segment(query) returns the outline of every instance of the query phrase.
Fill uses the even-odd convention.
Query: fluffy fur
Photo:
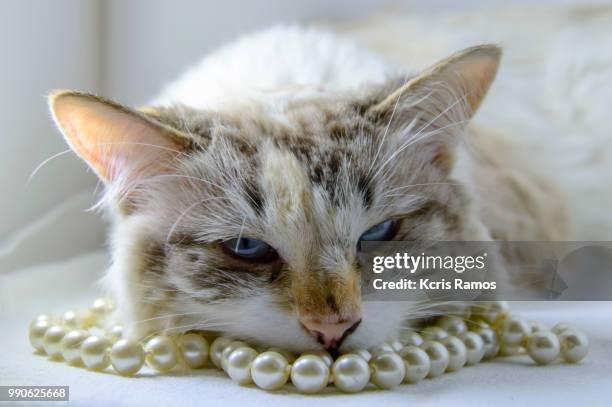
[[[419,302],[362,302],[356,248],[360,234],[386,219],[401,219],[397,240],[556,240],[566,238],[567,216],[562,203],[550,211],[546,202],[565,200],[555,185],[538,174],[519,146],[493,132],[467,126],[496,73],[500,50],[493,46],[471,48],[442,61],[419,74],[403,73],[369,52],[337,36],[312,29],[280,28],[248,36],[210,55],[139,112],[93,96],[72,92],[55,93],[51,103],[54,116],[72,148],[94,168],[107,185],[104,203],[116,216],[111,237],[113,262],[106,284],[118,300],[117,318],[131,327],[131,335],[142,337],[159,331],[211,330],[265,344],[300,350],[321,346],[299,325],[298,316],[334,323],[360,313],[363,322],[342,347],[370,347],[396,337],[405,319],[416,320],[433,313],[431,304]],[[219,242],[241,236],[264,240],[278,251],[280,259],[264,264],[248,263],[225,254]]]

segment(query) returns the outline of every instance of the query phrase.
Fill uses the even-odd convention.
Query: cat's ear
[[[394,137],[388,142],[395,142],[396,155],[408,146],[422,149],[419,156],[447,174],[453,166],[455,155],[455,146],[458,141],[457,133],[463,129],[480,105],[496,75],[502,50],[494,45],[482,45],[463,50],[437,63],[401,85],[395,85],[392,91],[379,98],[367,111],[383,124],[390,134],[398,134],[400,138]]]
[[[57,91],[50,94],[49,103],[53,118],[70,146],[81,158],[85,160],[104,183],[111,183],[120,179],[124,182],[143,179],[165,171],[171,162],[188,144],[187,138],[180,133],[154,120],[140,112],[135,111],[118,104],[93,95],[70,91]]]
[[[390,114],[395,110],[413,107],[426,113],[443,115],[447,112],[454,114],[461,113],[464,119],[469,119],[477,110],[496,75],[501,55],[501,49],[494,45],[479,45],[458,52],[430,67],[409,80],[371,108],[371,112],[384,116]]]

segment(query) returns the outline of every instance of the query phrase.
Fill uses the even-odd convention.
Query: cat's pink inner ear
[[[148,177],[164,171],[171,159],[177,155],[184,146],[184,142],[163,125],[156,123],[139,113],[109,101],[91,95],[68,91],[53,93],[49,99],[51,109],[54,119],[69,144],[78,155],[86,161],[104,182],[110,183],[121,177],[132,180]]]
[[[494,79],[497,72],[501,55],[501,49],[494,45],[480,45],[460,51],[430,67],[411,79],[375,107],[374,109],[380,111],[388,110],[403,98],[414,100],[429,94],[434,96],[433,104],[444,107],[444,103],[451,104],[465,99],[465,113],[469,118],[476,112]],[[444,101],[436,100],[436,92],[452,97]],[[427,104],[426,97],[423,103]]]

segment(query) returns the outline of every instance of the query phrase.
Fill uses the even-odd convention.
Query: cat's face
[[[220,331],[235,337],[297,350],[325,347],[371,347],[394,336],[412,307],[407,303],[361,301],[361,270],[358,260],[361,240],[451,240],[467,238],[469,202],[460,185],[450,179],[455,145],[468,116],[477,106],[494,75],[499,51],[491,47],[476,49],[443,62],[404,85],[399,81],[351,95],[319,94],[276,103],[273,110],[255,103],[234,111],[204,112],[183,107],[148,109],[142,114],[87,95],[66,92],[53,97],[53,114],[74,149],[86,159],[107,184],[109,200],[121,206],[114,237],[115,273],[130,276],[114,280],[126,286],[117,291],[134,298],[117,299],[138,317],[154,318],[144,331],[163,329],[199,329]],[[443,71],[450,65],[452,74]]]

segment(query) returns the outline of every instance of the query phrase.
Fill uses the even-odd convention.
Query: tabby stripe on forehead
[[[363,198],[364,203],[364,207],[368,209],[371,208],[373,201],[373,194],[370,182],[366,176],[361,175],[358,180],[357,187]]]
[[[251,206],[258,215],[262,215],[264,210],[264,200],[263,195],[259,186],[254,180],[250,180],[244,182],[244,191],[248,200],[249,205]]]

